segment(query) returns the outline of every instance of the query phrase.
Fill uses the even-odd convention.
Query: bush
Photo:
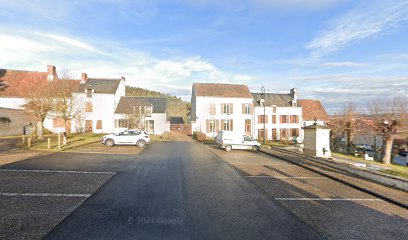
[[[193,132],[193,139],[197,140],[198,141],[205,141],[206,139],[206,134],[201,132]]]

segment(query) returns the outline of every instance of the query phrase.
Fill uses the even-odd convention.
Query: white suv
[[[116,145],[135,145],[141,148],[143,148],[148,144],[150,143],[150,138],[148,134],[146,132],[137,130],[126,130],[126,131],[116,134],[111,134],[103,136],[100,143],[104,144],[109,147],[112,147]]]

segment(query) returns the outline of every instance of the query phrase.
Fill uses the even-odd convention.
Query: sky
[[[320,99],[329,113],[337,113],[350,102],[362,107],[374,99],[408,95],[408,0],[206,0],[73,0],[69,1],[47,0],[0,0],[0,68],[25,70],[46,71],[46,65],[55,65],[59,70],[66,69],[79,78],[83,71],[90,77],[118,78],[124,76],[128,85],[169,93],[185,100],[190,100],[192,82],[235,83],[248,85],[251,91],[258,93],[263,85],[268,92],[285,93],[296,86],[302,99]]]

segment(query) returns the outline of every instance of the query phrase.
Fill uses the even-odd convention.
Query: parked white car
[[[150,139],[149,135],[145,132],[144,131],[132,130],[126,130],[126,131],[119,133],[115,134],[111,134],[103,136],[100,143],[104,144],[109,147],[112,147],[116,145],[135,145],[141,148],[143,148],[148,144],[150,143]]]
[[[247,135],[242,135],[227,131],[220,131],[214,139],[216,146],[225,149],[225,151],[230,151],[233,149],[250,149],[254,151],[258,151],[261,147],[261,144]]]

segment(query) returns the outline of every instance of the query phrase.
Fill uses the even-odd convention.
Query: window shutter
[[[276,124],[276,115],[272,115],[272,123],[275,124]]]
[[[225,130],[224,126],[225,122],[225,120],[221,120],[221,130]]]
[[[245,103],[243,103],[242,106],[242,114],[246,114],[245,109]]]
[[[224,114],[225,112],[225,107],[224,109],[225,104],[222,103],[221,106],[221,113]]]
[[[283,123],[283,115],[281,115],[280,118],[280,123]]]
[[[230,114],[233,114],[233,104],[231,102],[230,107]]]
[[[102,129],[102,120],[97,120],[96,129]]]
[[[230,123],[230,131],[233,131],[233,120],[231,118]]]
[[[265,115],[265,123],[268,123],[268,115]]]
[[[258,123],[262,123],[261,120],[261,115],[258,115]]]
[[[219,129],[220,131],[219,120],[216,120],[215,122],[216,126],[216,130],[218,133]]]

